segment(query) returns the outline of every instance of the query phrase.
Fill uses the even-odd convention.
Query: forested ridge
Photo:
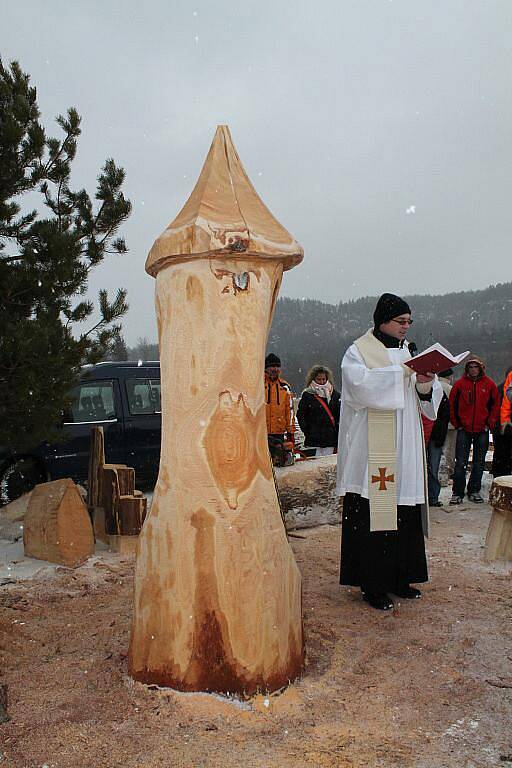
[[[408,337],[415,341],[420,351],[437,340],[455,354],[468,350],[486,360],[488,374],[499,383],[503,378],[504,371],[512,362],[512,281],[473,291],[457,292],[441,295],[415,295],[405,297],[411,306],[414,322]],[[340,379],[340,367],[342,356],[352,341],[372,326],[372,315],[378,297],[372,296],[333,305],[312,299],[280,298],[277,303],[266,351],[279,354],[283,365],[283,374],[297,394],[302,391],[305,375],[309,367],[316,363],[326,364],[333,370],[338,387]],[[158,353],[157,345],[141,339],[139,344],[128,351],[130,359],[155,359]],[[456,372],[457,377],[462,372],[461,366]]]
[[[435,295],[415,295],[405,297],[412,309],[414,322],[407,337],[415,341],[419,351],[438,341],[455,354],[468,350],[486,360],[488,374],[498,382],[503,378],[503,372],[512,362],[512,283],[504,283],[481,290]],[[341,359],[349,344],[372,325],[372,317],[377,297],[365,297],[359,299],[334,305],[315,300],[282,298],[278,301],[268,343],[268,350],[279,354],[283,364],[283,374],[297,393],[301,391],[308,368],[315,363],[327,364],[333,371],[339,385]]]

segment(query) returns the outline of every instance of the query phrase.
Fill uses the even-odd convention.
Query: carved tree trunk
[[[162,373],[162,446],[159,476],[152,507],[139,538],[135,585],[135,604],[129,656],[130,673],[138,680],[186,690],[251,693],[258,689],[275,690],[300,674],[304,662],[300,575],[281,520],[267,446],[263,377],[265,345],[283,270],[282,260],[228,257],[170,263],[158,273],[156,295]]]

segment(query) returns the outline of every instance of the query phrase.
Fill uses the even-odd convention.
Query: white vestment
[[[424,415],[434,420],[443,395],[442,387],[436,377],[433,383],[431,401],[419,400],[416,390],[416,374],[406,375],[401,363],[411,358],[405,344],[403,348],[390,348],[386,349],[392,364],[384,368],[367,368],[358,348],[353,343],[344,356],[342,363],[342,383],[337,472],[337,492],[341,497],[347,493],[356,493],[368,499],[368,409],[396,411],[396,479],[397,505],[413,506],[426,503],[423,452],[423,437],[418,409],[418,403]]]

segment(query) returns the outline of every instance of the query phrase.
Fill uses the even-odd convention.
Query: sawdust
[[[8,684],[10,722],[1,726],[1,766],[56,768],[158,766],[292,766],[418,768],[507,765],[512,759],[512,690],[507,687],[512,667],[512,600],[509,566],[482,562],[483,544],[490,512],[488,507],[467,506],[450,513],[434,510],[429,548],[431,580],[421,601],[401,602],[391,614],[378,613],[362,603],[358,591],[337,586],[340,528],[327,526],[302,532],[303,538],[290,540],[304,578],[304,603],[308,653],[306,675],[282,693],[240,702],[205,694],[183,694],[136,684],[127,676],[127,655],[133,582],[133,559],[104,552],[74,572],[60,567],[1,588],[0,637],[1,682]]]

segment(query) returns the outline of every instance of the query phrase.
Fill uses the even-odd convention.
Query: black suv
[[[106,460],[110,463],[123,463],[135,468],[137,485],[142,486],[155,482],[158,473],[161,433],[160,362],[129,361],[125,362],[106,362],[83,367],[78,386],[73,391],[73,404],[71,410],[64,415],[61,438],[57,442],[41,444],[23,456],[15,456],[0,448],[0,502],[7,503],[33,487],[37,483],[69,476],[77,482],[83,483],[87,481],[91,426],[102,426],[104,431]]]

